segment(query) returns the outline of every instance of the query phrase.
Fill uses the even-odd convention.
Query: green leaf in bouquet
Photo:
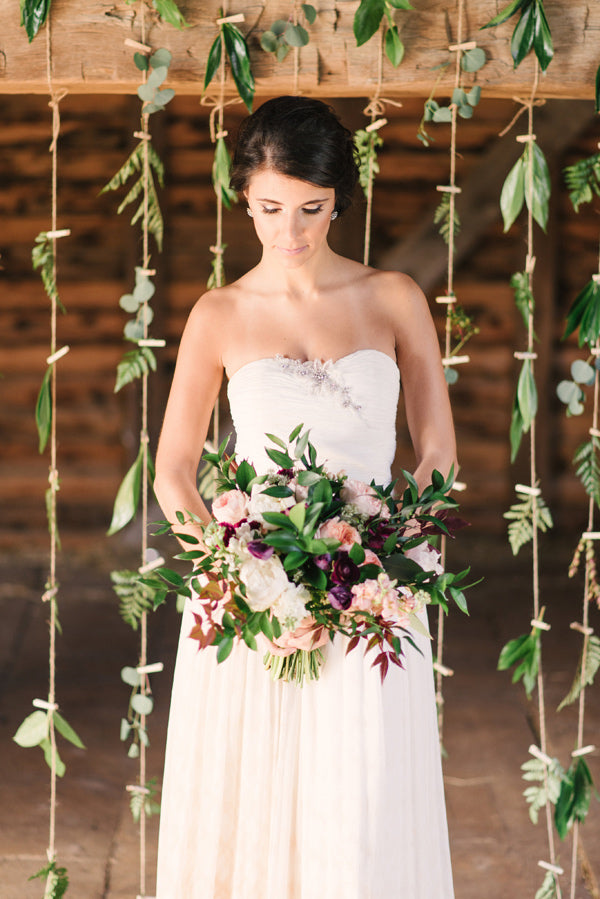
[[[384,564],[385,569],[391,578],[395,578],[401,582],[411,581],[416,575],[423,574],[423,570],[419,564],[408,558],[403,553],[395,553],[382,560]]]
[[[224,636],[221,640],[218,645],[217,656],[217,662],[220,663],[226,660],[230,654],[233,648],[234,639],[230,636]]]
[[[306,552],[292,551],[285,556],[284,563],[284,569],[287,571],[292,571],[297,569],[305,563],[309,557]]]
[[[394,532],[386,539],[383,545],[383,553],[387,555],[391,554],[395,548],[398,540],[398,533]]]
[[[274,635],[272,622],[270,620],[268,612],[266,610],[261,613],[259,617],[260,625],[260,630],[269,640],[273,640]]]
[[[239,463],[235,478],[238,486],[241,491],[246,492],[248,491],[248,486],[250,482],[256,475],[256,470],[248,461],[243,460]]]
[[[305,452],[307,448],[309,441],[309,437],[310,433],[307,429],[298,439],[295,446],[294,451],[294,457],[297,459],[301,459]]]
[[[321,478],[314,486],[309,489],[309,496],[311,503],[322,503],[324,509],[327,509],[331,504],[333,497],[331,485],[329,481],[325,478]]]
[[[288,453],[269,448],[266,448],[266,453],[271,460],[277,464],[280,468],[287,469],[292,469],[294,464],[293,460]]]
[[[360,572],[360,582],[364,582],[365,580],[376,579],[381,572],[381,567],[373,563],[369,563],[361,565]]]
[[[242,637],[247,646],[252,650],[257,651],[257,643],[254,635],[249,627],[246,626],[242,628]]]
[[[288,440],[290,444],[294,442],[302,430],[302,428],[305,426],[301,423],[294,428],[290,434]],[[266,435],[269,436],[271,435]]]
[[[272,531],[263,538],[263,542],[270,546],[272,546],[276,549],[286,552],[296,551],[303,552],[303,547],[299,544],[295,529],[292,524],[292,530],[285,530],[281,529]]]
[[[298,483],[302,486],[310,487],[317,483],[321,480],[321,476],[316,472],[311,471],[307,470],[303,470],[298,473],[297,478]]]
[[[293,491],[288,487],[284,485],[274,485],[261,491],[261,494],[272,497],[277,498],[285,498],[293,496]]]
[[[279,528],[296,533],[296,528],[290,520],[288,516],[283,513],[277,512],[265,512],[261,514],[264,521]],[[279,532],[276,531],[266,535],[265,539]]]
[[[364,562],[365,558],[365,551],[360,543],[354,543],[351,547],[349,551],[349,557],[355,564],[360,565]]]
[[[320,538],[318,539],[311,539],[307,541],[306,550],[313,555],[322,555],[326,553],[334,552],[340,545],[340,541],[330,538]]]
[[[269,440],[279,446],[282,450],[287,451],[287,444],[280,438],[273,434],[266,432],[265,435]],[[293,442],[291,437],[289,443]]]
[[[304,578],[306,582],[318,590],[326,590],[328,585],[327,580],[327,576],[325,572],[315,566],[308,566],[304,573]]]
[[[304,502],[299,502],[290,509],[288,515],[289,519],[295,526],[300,533],[303,530],[306,519],[306,506]]]

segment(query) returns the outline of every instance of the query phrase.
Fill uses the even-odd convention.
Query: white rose
[[[290,585],[282,564],[278,556],[273,555],[268,559],[258,559],[252,556],[242,563],[239,576],[241,581],[246,587],[246,600],[249,606],[255,611],[263,611],[271,607],[274,603]]]
[[[264,530],[270,530],[276,527],[265,522],[263,518],[263,512],[283,512],[288,508],[296,504],[294,496],[284,497],[281,498],[269,496],[263,493],[264,485],[253,485],[250,500],[248,506],[248,518],[259,522],[262,526]]]
[[[310,594],[306,587],[288,582],[288,586],[283,592],[273,605],[273,611],[283,626],[289,630],[294,630],[308,614],[305,603],[310,599]]]

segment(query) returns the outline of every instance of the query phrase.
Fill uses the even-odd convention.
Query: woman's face
[[[253,174],[245,194],[252,215],[257,235],[264,248],[264,252],[288,268],[295,268],[306,263],[325,243],[335,204],[335,192],[333,188],[325,188],[281,174],[271,169],[266,169]]]

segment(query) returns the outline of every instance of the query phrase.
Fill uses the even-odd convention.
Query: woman
[[[192,617],[185,611],[173,690],[162,804],[157,899],[449,899],[452,889],[429,642],[416,636],[423,654],[408,651],[405,671],[393,669],[383,683],[360,649],[346,656],[343,639],[328,645],[320,679],[302,687],[269,679],[260,656],[241,644],[224,664],[218,666],[212,649],[199,653],[189,635]],[[184,330],[157,456],[155,490],[166,516],[174,522],[176,510],[189,510],[208,523],[210,514],[196,492],[197,467],[224,372],[237,436],[236,454],[266,471],[265,431],[285,438],[302,421],[327,468],[367,481],[388,482],[395,449],[395,421],[401,373],[408,425],[417,460],[415,476],[421,488],[428,485],[433,468],[446,474],[455,460],[454,434],[436,334],[423,294],[407,275],[375,270],[334,253],[326,241],[331,222],[348,207],[357,177],[352,138],[328,106],[305,97],[281,97],[263,104],[241,127],[230,182],[244,196],[263,250],[259,264],[236,282],[200,298]],[[188,524],[187,529],[201,538],[200,527]]]

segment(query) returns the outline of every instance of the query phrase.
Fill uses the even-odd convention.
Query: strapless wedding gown
[[[262,656],[239,644],[225,663],[217,665],[213,648],[201,652],[188,636],[193,622],[189,609],[184,612],[170,711],[160,829],[157,899],[451,899],[453,895],[429,640],[416,636],[423,655],[406,646],[406,670],[392,668],[383,684],[361,647],[346,656],[344,639],[327,646],[320,679],[302,686],[273,681],[263,667]],[[333,362],[300,362],[282,357],[260,359],[243,366],[231,379],[227,388],[237,435],[237,458],[250,458],[261,472],[271,465],[265,453],[266,431],[285,439],[297,424],[303,423],[328,470],[368,481],[388,482],[395,446],[395,423],[400,374],[392,358],[376,350],[360,350]]]

